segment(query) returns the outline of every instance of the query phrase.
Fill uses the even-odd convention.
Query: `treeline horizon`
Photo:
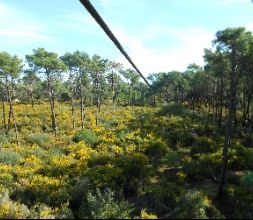
[[[168,104],[172,102],[179,106],[182,106],[191,110],[191,118],[205,118],[220,128],[224,134],[224,143],[222,157],[222,169],[217,192],[217,199],[223,199],[226,186],[226,178],[231,144],[235,138],[243,141],[243,146],[250,148],[253,144],[253,35],[243,27],[229,28],[217,32],[211,49],[205,49],[203,58],[205,62],[203,67],[191,63],[185,72],[174,71],[149,74],[148,79],[151,83],[151,88],[139,80],[140,76],[134,70],[124,69],[122,65],[96,55],[90,57],[86,52],[76,51],[72,53],[66,52],[63,56],[59,56],[55,53],[49,52],[42,48],[34,49],[32,53],[26,56],[25,62],[28,68],[24,68],[23,61],[16,56],[5,52],[0,52],[0,96],[2,104],[2,130],[6,133],[10,132],[12,125],[15,130],[17,146],[19,143],[19,132],[15,117],[14,99],[18,99],[23,103],[30,103],[32,108],[35,102],[47,100],[50,106],[52,131],[56,137],[59,131],[56,108],[56,100],[67,102],[71,105],[72,129],[76,130],[78,120],[83,130],[85,126],[86,114],[85,107],[90,106],[95,106],[95,112],[96,126],[99,126],[99,119],[102,104],[111,105],[114,112],[118,105],[127,106],[156,106]],[[63,74],[67,74],[67,81],[61,81]],[[80,119],[76,117],[76,111],[80,111]]]

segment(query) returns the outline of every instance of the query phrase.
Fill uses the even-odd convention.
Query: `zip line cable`
[[[151,87],[151,86],[147,80],[134,63],[122,46],[110,29],[102,18],[96,10],[89,0],[80,0],[80,1],[87,10],[100,26],[104,31],[107,35],[113,42],[116,46],[129,62],[132,66],[138,73],[148,86]]]

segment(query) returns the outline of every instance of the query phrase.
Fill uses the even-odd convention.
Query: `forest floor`
[[[240,218],[252,216],[253,210],[251,191],[252,175],[249,171],[253,169],[253,148],[243,146],[239,138],[233,141],[229,154],[229,168],[227,180],[226,196],[222,202],[215,200],[222,161],[222,151],[224,140],[224,130],[220,128],[207,117],[199,116],[192,118],[191,113],[183,106],[172,104],[161,107],[118,107],[114,113],[112,107],[103,106],[99,115],[99,123],[96,127],[95,108],[85,108],[85,129],[80,129],[79,110],[76,110],[76,129],[72,128],[71,106],[63,103],[57,103],[58,136],[54,138],[50,126],[50,111],[48,103],[34,105],[34,109],[28,104],[19,104],[14,107],[21,141],[20,147],[15,144],[15,134],[13,129],[6,135],[3,129],[0,138],[0,196],[0,217],[4,218],[14,207],[17,211],[11,217],[17,218],[38,216],[46,218],[52,216],[61,218],[68,217],[78,218],[91,217],[120,217],[120,213],[126,213],[123,217],[140,218],[144,217],[175,218],[216,218],[225,217]],[[133,208],[127,209],[128,205],[116,205],[125,202]],[[111,197],[106,194],[105,189],[113,193]],[[101,194],[106,204],[101,203]],[[94,196],[95,200],[90,199],[89,194]],[[9,208],[4,208],[8,202]]]

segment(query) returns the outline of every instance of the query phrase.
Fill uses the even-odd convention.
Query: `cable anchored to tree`
[[[138,73],[141,77],[146,83],[149,87],[151,87],[148,81],[147,80],[134,63],[122,46],[110,29],[102,18],[96,10],[89,0],[80,0],[80,1],[87,10],[100,26],[104,31],[107,35],[113,42],[116,46],[129,62],[132,66]]]

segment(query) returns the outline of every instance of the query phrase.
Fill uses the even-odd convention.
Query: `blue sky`
[[[253,5],[251,0],[90,0],[120,41],[141,71],[145,74],[175,70],[184,71],[189,63],[196,63],[203,66],[203,50],[212,46],[211,42],[214,38],[217,31],[230,27],[244,26],[248,30],[253,31]],[[82,50],[91,55],[97,53],[103,57],[123,63],[125,67],[129,67],[128,63],[90,16],[78,0],[44,0],[40,1],[30,0],[0,0],[0,51],[7,51],[12,54],[16,54],[23,58],[25,54],[32,54],[32,49],[43,47],[50,51],[55,51],[61,55],[68,51]]]

